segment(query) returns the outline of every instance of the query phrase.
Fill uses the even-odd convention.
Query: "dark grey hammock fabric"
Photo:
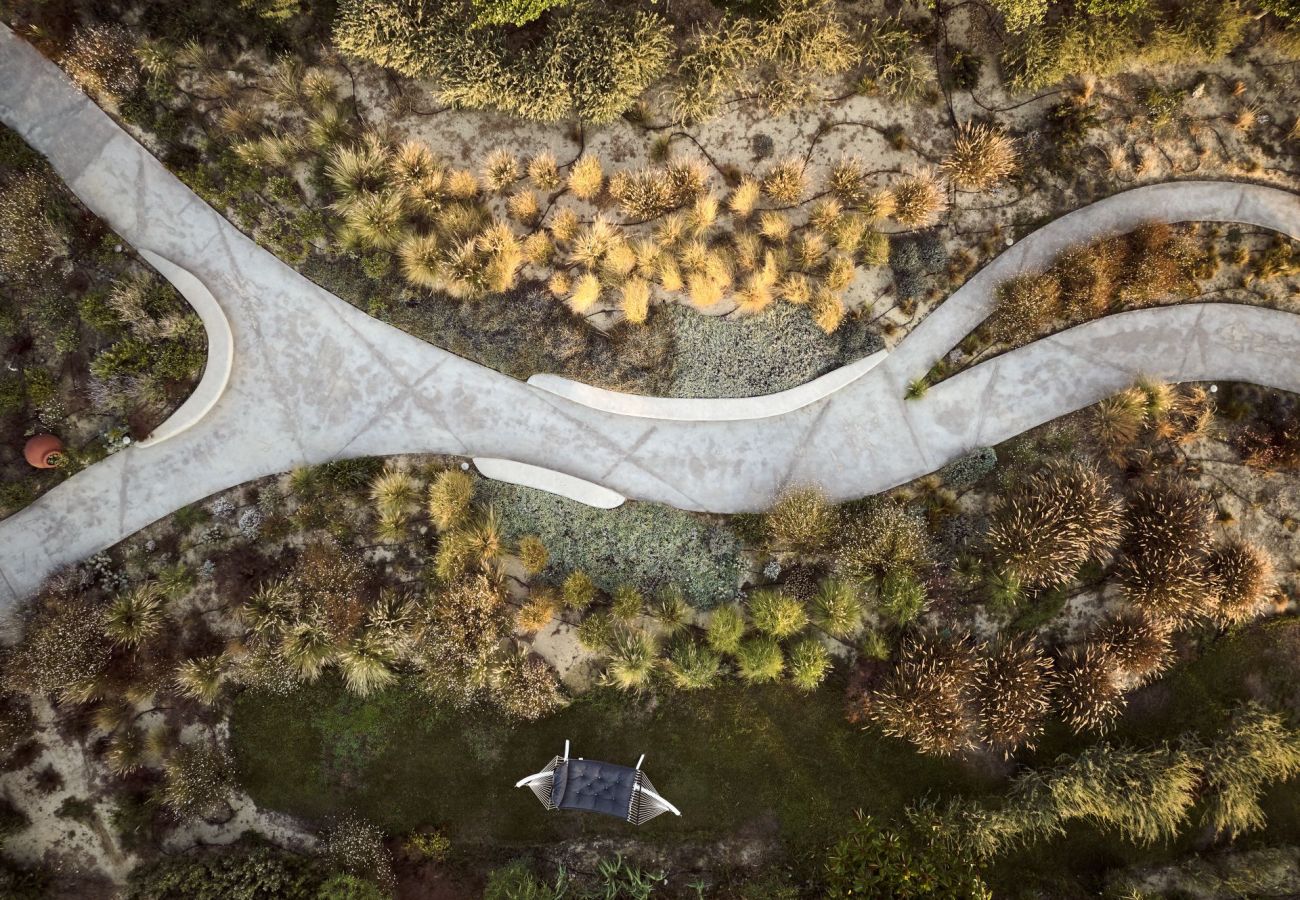
[[[552,802],[556,808],[592,811],[627,820],[637,777],[637,771],[630,767],[583,759],[571,759],[559,764],[555,770],[552,791]]]

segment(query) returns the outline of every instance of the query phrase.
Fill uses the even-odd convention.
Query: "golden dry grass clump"
[[[1207,579],[1206,564],[1210,545],[1211,509],[1204,494],[1193,485],[1170,479],[1159,479],[1139,485],[1130,492],[1127,532],[1116,573],[1128,599],[1159,623],[1175,626],[1205,611],[1215,593]]]
[[[987,551],[997,569],[1026,587],[1035,589],[1061,586],[1071,580],[1085,562],[1104,560],[1120,541],[1123,520],[1121,504],[1111,485],[1094,465],[1081,461],[1052,463],[1014,486],[995,507],[985,539]]]
[[[800,159],[790,158],[778,162],[771,166],[763,176],[761,184],[763,192],[776,203],[788,206],[798,204],[804,197],[808,189],[808,182],[805,163]]]
[[[965,190],[982,191],[989,189],[1015,172],[1019,164],[1018,152],[1014,140],[1003,131],[982,123],[967,122],[960,127],[952,149],[940,166],[942,173],[957,187]]]
[[[1008,757],[1019,747],[1032,747],[1035,739],[1042,731],[1044,721],[1051,707],[1053,663],[1031,640],[1006,640],[999,643],[987,656],[983,670],[977,678],[980,702],[979,725],[982,738],[990,748]]]
[[[604,176],[602,166],[598,156],[584,155],[573,164],[568,179],[568,187],[577,198],[589,201],[594,200],[601,192],[604,186]]]
[[[836,507],[830,503],[823,491],[816,487],[797,487],[786,491],[780,496],[765,516],[765,525],[771,540],[776,546],[802,552],[816,552],[826,549],[834,538],[839,528],[839,516]]]
[[[975,647],[963,636],[947,638],[926,634],[908,638],[893,673],[864,699],[866,713],[885,733],[910,741],[924,754],[947,756],[975,747],[978,733],[974,704],[978,683],[979,661]]]
[[[893,186],[891,191],[894,208],[892,215],[897,222],[909,228],[923,227],[933,224],[938,215],[946,206],[946,199],[938,179],[928,170],[921,170],[906,177]]]

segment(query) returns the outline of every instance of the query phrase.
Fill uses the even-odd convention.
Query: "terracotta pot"
[[[47,469],[56,467],[62,455],[63,444],[57,437],[47,434],[38,434],[28,440],[24,449],[24,454],[28,463],[35,468]]]

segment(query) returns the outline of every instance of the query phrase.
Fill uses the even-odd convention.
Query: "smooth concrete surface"
[[[613,509],[623,504],[627,499],[614,491],[588,481],[550,469],[508,460],[474,457],[472,461],[478,470],[484,477],[558,494],[596,508]]]
[[[136,247],[156,254],[192,275],[216,300],[229,323],[234,357],[227,387],[200,422],[160,443],[129,448],[76,475],[0,525],[0,607],[35,590],[48,574],[106,548],[178,508],[241,482],[308,464],[364,455],[431,452],[521,463],[598,485],[620,496],[715,512],[761,511],[788,485],[816,483],[837,500],[879,492],[927,473],[977,446],[990,444],[1100,399],[1144,373],[1172,380],[1243,379],[1300,391],[1300,316],[1244,306],[1208,305],[1137,311],[1089,323],[968,370],[935,387],[920,401],[903,400],[904,389],[987,315],[996,282],[1048,262],[1062,248],[1153,219],[1240,222],[1300,236],[1300,198],[1282,190],[1237,183],[1181,182],[1133,189],[1077,211],[1024,238],[953,295],[874,369],[823,398],[780,415],[731,421],[691,421],[633,416],[592,408],[476,365],[374,320],[318,287],[253,243],[192,193],[29,46],[4,29],[0,34],[0,118],[46,157],[87,206]]]
[[[766,418],[786,414],[823,399],[862,377],[885,359],[887,351],[881,350],[825,374],[804,384],[777,393],[745,398],[676,398],[639,395],[605,389],[551,374],[534,374],[527,383],[590,408],[622,415],[677,421],[716,422]]]
[[[190,395],[177,410],[140,442],[140,446],[152,446],[177,435],[196,425],[214,407],[228,385],[234,362],[234,341],[229,321],[209,290],[192,274],[148,250],[140,250],[141,256],[174,285],[196,311],[205,329],[207,344],[207,359],[201,378]]]

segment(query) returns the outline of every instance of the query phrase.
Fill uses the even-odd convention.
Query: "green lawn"
[[[680,820],[665,815],[637,833],[646,840],[714,839],[738,833],[780,835],[795,844],[818,843],[856,809],[887,816],[923,793],[990,790],[997,783],[971,775],[956,763],[923,759],[906,744],[864,732],[844,721],[839,684],[807,696],[787,687],[747,688],[735,685],[697,694],[666,694],[653,705],[604,690],[591,693],[550,719],[513,730],[435,708],[415,696],[394,690],[364,703],[349,697],[331,680],[286,698],[244,695],[233,709],[232,734],[241,780],[260,805],[314,818],[351,808],[396,832],[432,824],[446,829],[453,842],[516,843],[546,842],[581,835],[630,834],[633,827],[610,818],[581,814],[547,814],[527,790],[512,788],[515,780],[540,768],[571,738],[575,754],[630,764],[646,751],[646,769],[658,789],[684,812]]]

